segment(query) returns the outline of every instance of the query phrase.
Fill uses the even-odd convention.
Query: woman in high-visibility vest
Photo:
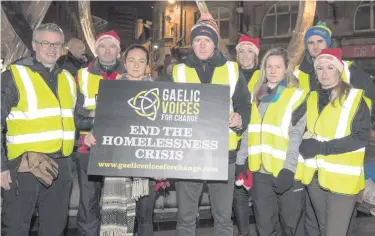
[[[247,130],[243,133],[239,152],[238,150],[236,161],[236,185],[234,189],[233,200],[233,208],[236,220],[236,224],[239,231],[239,235],[248,235],[250,230],[249,215],[250,215],[249,200],[249,190],[252,185],[252,175],[248,167],[247,158],[248,160],[248,136]],[[239,39],[237,46],[236,44],[237,60],[240,70],[247,82],[250,94],[251,94],[258,79],[260,70],[259,69],[259,61],[258,57],[259,51],[259,38],[252,38],[243,34]]]
[[[298,160],[299,154],[299,148],[305,128],[306,122],[305,116],[306,110],[305,102],[306,94],[303,90],[298,89],[298,81],[294,76],[290,63],[290,59],[286,50],[282,48],[273,48],[266,53],[261,63],[260,76],[253,92],[250,124],[248,125],[249,167],[253,174],[253,185],[251,191],[257,228],[260,236],[281,235],[294,236],[304,235],[304,227],[302,217],[305,204],[305,189],[301,181],[303,164]]]
[[[113,235],[117,232],[122,232],[127,235],[133,233],[135,218],[137,219],[137,235],[142,236],[149,236],[153,235],[153,212],[157,189],[169,187],[169,183],[160,178],[156,178],[158,183],[151,179],[146,178],[110,177],[106,176],[104,181],[103,194],[103,203],[101,213],[102,220],[100,234]],[[147,50],[144,46],[135,44],[128,47],[123,56],[126,73],[116,80],[147,81],[152,81],[152,79],[146,72],[149,61],[149,55]],[[89,132],[85,138],[85,144],[90,147],[97,144],[93,132]],[[124,206],[121,210],[118,206]],[[126,232],[123,232],[124,228],[126,228]],[[123,202],[126,202],[125,207]],[[136,209],[133,208],[136,204]],[[128,193],[124,195],[121,193]]]
[[[304,159],[303,183],[307,186],[308,193],[318,220],[321,236],[341,236],[347,234],[348,227],[358,194],[364,187],[364,175],[363,166],[365,147],[369,142],[371,121],[369,108],[364,99],[364,94],[363,90],[353,88],[341,78],[344,66],[341,57],[342,49],[324,49],[316,59],[314,65],[321,89],[310,93],[307,103],[307,130],[299,149]]]

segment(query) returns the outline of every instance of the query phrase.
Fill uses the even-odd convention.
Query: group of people
[[[34,30],[32,44],[35,56],[20,60],[10,66],[1,76],[1,126],[7,142],[1,145],[1,187],[3,191],[3,225],[2,232],[4,236],[28,236],[34,209],[38,209],[39,235],[60,236],[64,234],[68,216],[68,207],[72,182],[72,155],[76,129],[80,132],[80,145],[77,157],[80,198],[77,218],[78,236],[132,235],[153,236],[153,210],[158,188],[168,186],[167,180],[160,178],[103,177],[87,175],[89,148],[96,144],[94,125],[97,94],[100,80],[162,81],[166,82],[220,84],[230,86],[228,181],[207,181],[214,224],[214,236],[233,236],[232,211],[241,236],[250,236],[249,211],[249,198],[251,194],[258,236],[304,235],[341,236],[350,235],[349,225],[355,220],[354,211],[357,194],[364,188],[363,166],[365,149],[369,141],[375,95],[375,89],[369,76],[350,61],[343,61],[341,48],[331,48],[331,30],[321,22],[307,30],[304,41],[306,52],[301,64],[293,69],[287,50],[273,47],[259,60],[259,40],[242,34],[236,47],[237,62],[228,61],[217,48],[219,36],[217,25],[209,14],[203,14],[200,19],[191,29],[192,51],[183,62],[174,65],[171,71],[154,79],[145,74],[150,60],[148,50],[141,45],[131,45],[124,53],[120,53],[120,37],[112,30],[96,36],[95,47],[96,58],[73,75],[57,64],[64,42],[64,33],[55,23],[43,24]],[[203,184],[201,180],[180,180],[175,182],[178,207],[177,236],[195,236],[198,206]],[[135,195],[131,188],[144,189]],[[133,228],[137,220],[137,231]]]

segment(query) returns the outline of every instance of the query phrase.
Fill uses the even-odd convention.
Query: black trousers
[[[154,207],[155,203],[156,193],[154,189],[155,185],[155,181],[149,181],[149,195],[141,198],[136,204],[136,208],[137,230],[137,236],[152,236],[154,235],[153,230],[153,215]]]
[[[250,215],[249,202],[249,198],[250,194],[249,191],[244,188],[245,187],[234,186],[233,201],[233,212],[234,210],[236,224],[240,235],[246,236],[249,234],[250,230],[250,224],[249,219]]]
[[[304,225],[303,216],[305,205],[305,187],[297,180],[291,189],[280,195],[276,193],[274,189],[275,179],[272,175],[257,172],[253,174],[253,185],[251,192],[254,208],[255,219],[258,232],[258,236],[304,236]]]
[[[77,156],[77,168],[79,185],[80,193],[80,198],[78,211],[77,218],[77,228],[78,236],[99,236],[100,232],[100,202],[102,186],[102,176],[97,176],[87,175],[87,171],[89,158],[89,154],[85,154],[79,153]]]
[[[70,193],[72,182],[72,174],[71,170],[72,162],[71,157],[67,158],[55,159],[59,166],[59,173],[58,177],[49,188],[46,188],[38,182],[34,175],[30,173],[16,173],[15,169],[18,167],[20,160],[18,159],[9,162],[8,164],[12,180],[11,189],[3,191],[3,205],[2,214],[3,220],[2,235],[7,236],[28,236],[29,234],[31,220],[36,206],[37,206],[39,223],[38,236],[63,236],[67,224]]]

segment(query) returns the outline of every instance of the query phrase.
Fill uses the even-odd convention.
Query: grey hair
[[[33,41],[35,41],[37,39],[40,32],[52,32],[59,33],[62,37],[64,43],[64,33],[60,27],[57,24],[53,23],[46,23],[44,24],[40,24],[33,32]]]

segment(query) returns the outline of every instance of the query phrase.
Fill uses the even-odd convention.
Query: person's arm
[[[243,76],[242,73],[239,73],[239,79],[238,79],[234,93],[232,97],[233,107],[234,112],[239,114],[241,116],[242,122],[242,127],[241,132],[245,130],[246,130],[250,120],[250,96],[246,81]]]
[[[6,119],[10,113],[12,108],[12,107],[16,107],[19,101],[19,95],[18,90],[14,81],[12,77],[12,73],[10,71],[6,71],[1,74],[1,127],[2,135],[6,136],[5,135]],[[1,142],[1,172],[8,170],[7,163],[7,159],[5,151],[4,142]]]
[[[89,131],[93,128],[94,115],[89,115],[95,112],[93,111],[87,110],[87,109],[83,107],[85,98],[80,89],[79,80],[78,81],[78,76],[77,74],[74,78],[76,83],[77,89],[77,99],[74,116],[75,124],[77,130],[88,131]]]
[[[75,121],[76,128],[79,130],[84,131],[90,131],[93,127],[93,125],[94,117],[90,117],[90,112],[93,112],[88,110],[83,107],[84,101],[84,96],[77,88],[77,100],[76,104],[74,117]]]
[[[240,146],[240,147],[237,153],[236,162],[237,165],[244,165],[246,162],[248,158],[248,133],[247,129],[243,132],[241,141]]]
[[[299,151],[299,147],[302,141],[302,137],[306,127],[306,103],[304,102],[297,110],[293,112],[292,117],[292,121],[289,130],[289,140],[288,147],[286,155],[286,159],[284,163],[284,167],[282,168],[285,168],[295,173],[298,162]]]
[[[374,83],[371,78],[370,75],[361,69],[354,65],[353,64],[350,68],[351,76],[351,82],[354,88],[363,89],[365,92],[365,96],[370,99],[372,103],[371,120],[371,121],[375,121],[375,87]]]

